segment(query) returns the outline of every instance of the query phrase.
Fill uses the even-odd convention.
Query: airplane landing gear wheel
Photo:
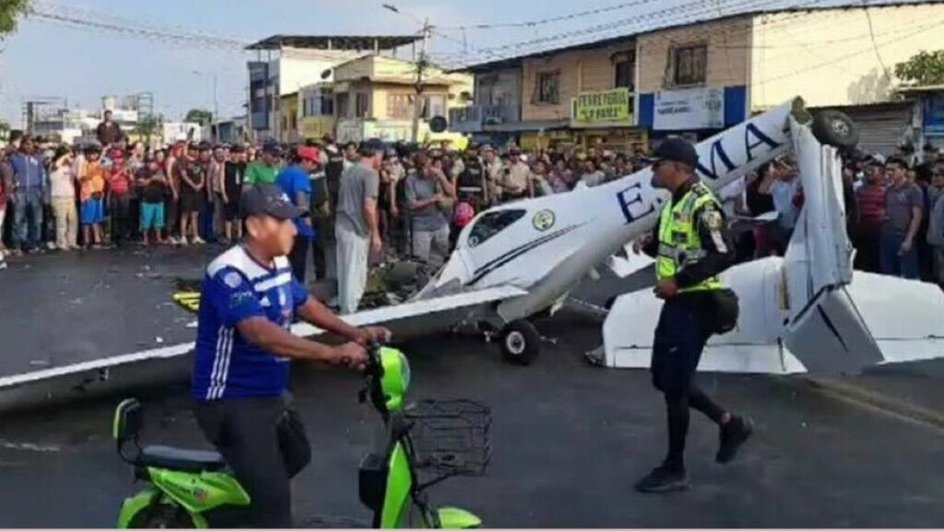
[[[860,133],[858,128],[848,115],[838,111],[826,110],[815,113],[811,127],[813,134],[821,143],[840,148],[852,149],[858,144]]]
[[[538,355],[540,348],[541,337],[534,325],[527,320],[518,320],[510,323],[502,330],[500,346],[503,358],[508,362],[519,365],[530,365]]]

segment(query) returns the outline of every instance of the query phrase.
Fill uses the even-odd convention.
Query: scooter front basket
[[[407,409],[406,417],[411,423],[410,436],[414,457],[414,467],[418,470],[424,470],[443,475],[467,475],[472,476],[484,474],[491,457],[490,434],[491,419],[490,410],[487,406],[468,400],[422,400]]]

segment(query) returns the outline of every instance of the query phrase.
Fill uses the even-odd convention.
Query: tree
[[[894,70],[896,76],[904,82],[920,86],[924,86],[944,84],[944,50],[938,50],[933,52],[922,51],[906,61],[896,64]]]
[[[191,109],[186,114],[184,118],[184,122],[190,122],[197,123],[203,126],[211,124],[213,120],[213,115],[209,110],[203,109]]]
[[[10,124],[4,120],[0,120],[0,140],[6,140],[9,138]]]
[[[32,0],[0,0],[0,40],[4,36],[16,30],[18,19],[23,15],[28,14]]]
[[[159,114],[152,114],[141,117],[136,127],[136,132],[143,137],[145,137],[147,142],[150,143],[151,137],[158,133],[162,127],[164,120],[163,115]]]

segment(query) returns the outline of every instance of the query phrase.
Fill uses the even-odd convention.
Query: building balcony
[[[481,132],[487,126],[520,121],[521,113],[521,106],[510,104],[492,104],[488,105],[475,105],[459,108],[449,109],[449,129],[454,132],[467,133]]]

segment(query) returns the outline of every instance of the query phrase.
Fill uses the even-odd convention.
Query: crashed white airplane
[[[716,190],[791,149],[799,152],[806,191],[803,225],[784,264],[769,259],[732,269],[725,277],[742,298],[741,330],[712,342],[703,367],[771,372],[779,358],[782,372],[856,366],[888,360],[932,356],[944,332],[913,316],[916,312],[944,308],[938,291],[881,277],[868,277],[873,306],[888,304],[885,323],[872,323],[855,309],[863,294],[842,288],[851,282],[848,242],[842,229],[833,226],[842,215],[837,203],[838,167],[833,150],[821,147],[809,132],[814,128],[822,141],[848,146],[854,127],[843,114],[827,113],[812,118],[798,97],[698,144],[699,175],[709,187]],[[442,269],[414,299],[402,304],[360,312],[344,317],[353,325],[385,324],[399,339],[449,329],[461,323],[485,324],[501,334],[501,349],[507,359],[528,364],[539,353],[541,338],[528,318],[560,307],[570,292],[597,266],[604,263],[626,244],[654,227],[669,193],[650,186],[651,171],[645,170],[600,186],[502,205],[483,212],[460,233],[456,250]],[[0,409],[136,386],[189,371],[192,342],[0,378]],[[618,298],[604,326],[606,363],[614,367],[646,366],[659,303],[647,293],[635,293]],[[297,335],[314,336],[322,332],[304,323],[292,327]],[[901,346],[898,359],[883,352],[889,341]],[[803,364],[788,357],[783,343]]]

